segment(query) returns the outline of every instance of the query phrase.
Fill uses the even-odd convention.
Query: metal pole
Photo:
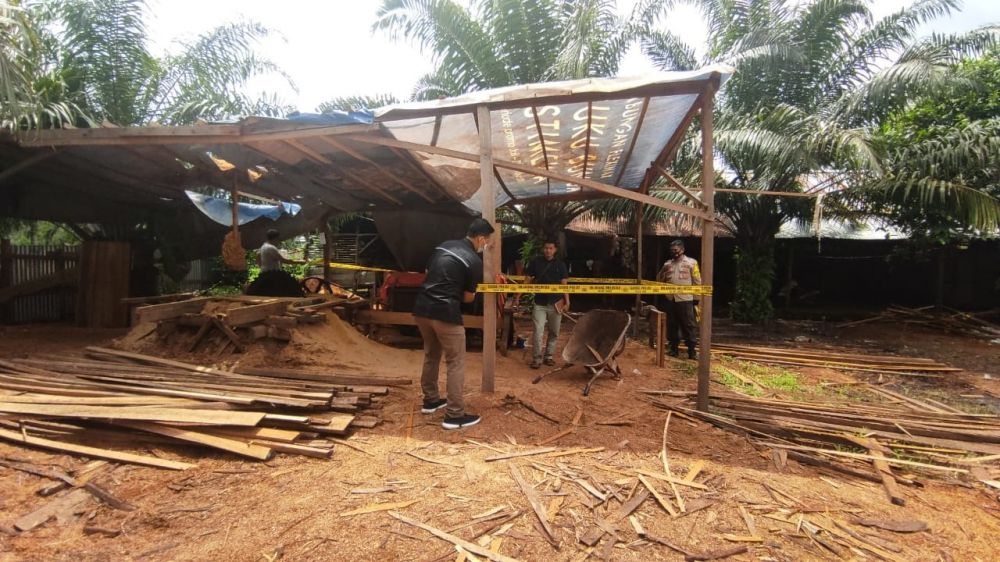
[[[714,204],[713,119],[714,83],[709,83],[702,100],[701,119],[703,163],[702,172],[702,198],[710,219],[703,219],[702,226],[701,253],[701,274],[702,284],[711,286],[713,282],[714,256]],[[709,385],[711,370],[712,304],[713,297],[709,295],[701,295],[700,350],[698,369],[698,382],[696,408],[701,411],[707,411],[709,402]]]
[[[482,207],[482,217],[495,227],[496,231],[491,242],[495,248],[484,252],[484,282],[494,283],[498,270],[499,257],[498,253],[501,236],[500,228],[496,221],[495,210],[495,188],[490,112],[488,106],[480,105],[476,107],[480,141],[480,160]],[[482,382],[481,391],[486,392],[494,392],[494,382],[496,355],[497,299],[495,293],[485,293],[484,297],[483,348]]]

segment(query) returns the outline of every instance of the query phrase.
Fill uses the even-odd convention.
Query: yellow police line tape
[[[712,295],[712,286],[706,285],[697,285],[685,286],[656,283],[650,284],[636,284],[598,284],[576,285],[546,284],[477,284],[477,293],[525,293],[548,294],[618,294],[633,295],[637,294],[650,295],[673,295],[677,294]]]
[[[590,278],[570,277],[567,279],[569,283],[598,284],[636,284],[636,278]],[[527,276],[523,275],[505,275],[508,279],[519,282],[527,279]],[[651,281],[650,281],[650,283],[656,283]]]
[[[369,266],[364,266],[353,264],[331,262],[327,265],[334,269],[339,269],[359,271],[386,272],[393,272],[394,270]],[[309,265],[322,265],[323,259],[311,261]]]

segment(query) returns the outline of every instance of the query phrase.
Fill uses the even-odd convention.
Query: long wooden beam
[[[653,168],[659,175],[668,181],[675,189],[683,194],[690,200],[697,205],[703,208],[705,207],[705,203],[684,186],[665,169],[660,164],[654,163]]]
[[[549,94],[545,95],[546,90],[538,91],[536,97],[510,100],[499,100],[482,103],[492,111],[507,109],[519,109],[549,105],[606,101],[636,98],[700,94],[704,91],[706,83],[718,80],[718,74],[714,73],[710,78],[663,84],[651,84],[613,92],[587,92],[581,93],[566,89],[560,90],[555,89],[547,90]],[[451,114],[468,113],[472,110],[471,104],[462,104],[448,107],[437,107],[425,109],[399,109],[380,116],[379,121],[383,122],[428,117],[434,117]]]
[[[175,144],[198,145],[241,144],[248,142],[295,139],[332,135],[362,133],[372,130],[373,125],[349,125],[244,133],[240,125],[195,125],[174,127],[139,127],[36,130],[17,139],[21,146],[37,147],[44,146],[73,146],[96,145],[110,146],[121,145],[160,145]]]
[[[613,184],[618,186],[626,170],[641,130],[650,101],[649,97],[644,98],[641,111],[635,126],[634,132],[625,156],[621,161],[621,168]]]
[[[500,265],[501,227],[496,223],[495,203],[494,165],[490,111],[487,105],[479,105],[476,110],[479,132],[479,156],[472,155],[479,163],[480,168],[482,217],[490,223],[496,230],[491,242],[492,247],[484,250],[484,260],[483,277],[489,283],[495,282]],[[495,392],[495,372],[497,337],[497,294],[483,294],[483,359],[481,389],[484,392]]]
[[[429,203],[434,203],[435,200],[422,191],[414,187],[406,180],[402,178],[384,166],[378,164],[366,156],[344,144],[337,141],[329,137],[317,137],[317,140],[337,150],[341,151],[358,160],[364,162],[373,166],[376,172],[397,183],[404,188],[418,195]],[[437,183],[433,185],[437,188]]]
[[[358,174],[345,168],[341,168],[339,172],[349,179],[363,187],[372,191],[382,198],[393,203],[398,206],[402,205],[401,201],[395,197]]]
[[[709,83],[701,97],[701,126],[703,163],[702,168],[702,185],[703,201],[707,208],[708,219],[703,221],[701,241],[701,284],[711,286],[713,282],[714,262],[714,244],[715,214],[714,191],[715,176],[714,171],[713,120],[715,84]],[[703,412],[708,410],[711,369],[711,356],[713,300],[712,295],[703,295],[701,299],[700,354],[698,358],[697,409]]]
[[[657,207],[705,219],[711,218],[706,212],[656,198],[648,195],[602,183],[594,180],[585,179],[510,161],[493,158],[493,165],[500,168],[515,170],[576,185],[618,197],[629,199]],[[478,155],[470,153],[382,137],[370,136],[350,135],[346,138],[360,142],[378,145],[391,146],[408,150],[442,155],[466,161],[479,161]]]

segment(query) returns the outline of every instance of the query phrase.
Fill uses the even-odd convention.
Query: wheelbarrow
[[[632,319],[626,312],[610,310],[593,310],[584,314],[577,322],[571,335],[562,353],[566,365],[538,376],[532,382],[536,384],[545,377],[581,363],[591,376],[583,391],[584,396],[588,396],[592,386],[598,377],[609,370],[615,378],[620,378],[621,370],[615,358],[624,351],[626,334]]]

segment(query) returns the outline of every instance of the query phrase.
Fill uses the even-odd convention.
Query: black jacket
[[[426,278],[416,299],[413,311],[414,316],[429,318],[453,324],[462,324],[461,306],[464,292],[474,292],[483,277],[483,261],[468,238],[444,242],[437,247],[428,262]]]

